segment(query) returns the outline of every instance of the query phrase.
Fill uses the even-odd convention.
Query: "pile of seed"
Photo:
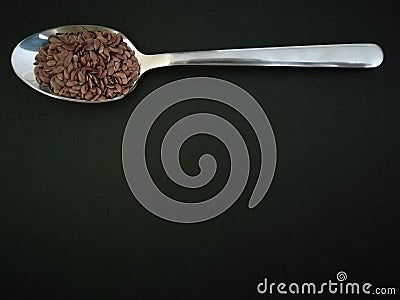
[[[62,96],[91,101],[108,99],[127,94],[137,79],[139,74],[139,65],[134,53],[122,39],[121,35],[104,31],[89,31],[84,28],[82,32],[74,33],[64,33],[49,37],[48,44],[43,45],[39,50],[34,63],[34,73],[39,84],[50,88],[53,93]]]

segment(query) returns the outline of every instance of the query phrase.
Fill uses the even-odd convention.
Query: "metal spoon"
[[[214,65],[237,66],[283,66],[306,67],[328,67],[351,68],[373,68],[379,66],[383,60],[383,51],[377,44],[343,44],[323,45],[280,47],[254,48],[221,50],[198,51],[147,55],[139,52],[129,39],[124,35],[116,30],[102,26],[90,25],[69,25],[55,28],[36,33],[26,38],[17,45],[12,53],[11,60],[14,71],[27,85],[44,94],[54,98],[76,102],[91,103],[100,103],[113,101],[121,99],[126,95],[100,101],[88,101],[54,95],[49,88],[38,85],[33,72],[34,68],[33,63],[40,47],[48,42],[48,38],[56,33],[79,32],[85,28],[91,31],[108,31],[121,34],[124,41],[134,51],[140,65],[140,72],[139,77],[149,70],[160,67],[179,65]],[[135,89],[138,79],[130,90]]]

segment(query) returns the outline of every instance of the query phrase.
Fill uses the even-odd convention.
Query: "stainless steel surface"
[[[241,49],[199,51],[147,55],[139,52],[129,39],[124,35],[116,30],[102,26],[90,25],[69,25],[47,30],[29,36],[16,46],[11,57],[11,63],[16,74],[29,86],[42,93],[57,99],[86,103],[103,103],[121,99],[127,95],[100,101],[91,101],[81,100],[54,95],[49,88],[40,86],[36,81],[33,72],[34,67],[33,63],[39,48],[47,42],[49,36],[59,33],[82,31],[83,26],[89,30],[99,30],[120,33],[127,44],[135,53],[140,65],[140,72],[139,77],[130,91],[134,89],[141,75],[149,70],[160,67],[182,65],[257,66],[281,66],[304,67],[327,67],[350,68],[373,68],[379,66],[383,60],[383,51],[377,44],[345,44],[323,45],[280,47],[253,48]]]
[[[162,64],[159,66],[176,65],[218,65],[241,66],[283,66],[306,67],[330,67],[353,68],[371,68],[379,66],[383,59],[383,54],[379,46],[372,44],[340,44],[336,45],[323,45],[305,46],[283,47],[257,48],[223,50],[201,51],[177,53],[154,55],[149,67],[155,66],[156,62]]]

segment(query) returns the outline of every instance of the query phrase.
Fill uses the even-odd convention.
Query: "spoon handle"
[[[152,67],[157,67],[173,65],[219,65],[242,66],[282,66],[305,67],[329,67],[352,68],[373,68],[379,66],[383,60],[383,54],[382,50],[378,45],[364,43],[362,44],[343,44],[321,45],[259,48],[219,50],[197,51],[150,55],[156,63]]]

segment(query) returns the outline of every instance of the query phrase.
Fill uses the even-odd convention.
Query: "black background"
[[[103,1],[70,1],[39,1],[2,3],[1,74],[1,95],[0,118],[1,131],[0,232],[0,298],[86,299],[266,299],[272,296],[256,294],[256,285],[265,277],[276,282],[326,281],[334,278],[339,270],[346,271],[350,282],[370,282],[377,286],[395,286],[399,292],[399,223],[400,117],[399,87],[400,23],[394,2],[384,1]],[[152,215],[135,200],[125,181],[121,160],[121,143],[126,122],[137,104],[149,93],[164,84],[178,79],[198,76],[216,77],[230,81],[247,90],[263,107],[274,129],[278,150],[278,162],[274,180],[264,201],[252,211],[247,208],[250,187],[227,212],[210,221],[189,225],[171,223]],[[99,24],[122,30],[143,53],[248,47],[363,42],[377,42],[385,51],[385,61],[380,68],[368,70],[200,67],[178,67],[155,70],[143,76],[136,90],[122,101],[101,105],[77,104],[53,100],[32,90],[16,77],[10,65],[10,56],[13,48],[20,40],[34,32],[64,24]],[[218,142],[200,137],[197,142],[188,143],[182,162],[189,172],[195,172],[197,153],[190,148],[218,150]],[[229,165],[221,163],[222,176]],[[258,174],[253,174],[249,181],[253,183]]]

